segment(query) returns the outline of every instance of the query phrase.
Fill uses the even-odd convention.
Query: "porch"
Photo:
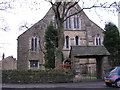
[[[108,63],[108,57],[110,54],[104,46],[72,46],[71,48],[70,55],[72,66],[72,68],[74,68],[76,72],[76,74],[80,75],[84,74],[83,71],[85,71],[89,69],[91,70],[88,72],[92,72],[94,71],[94,74],[96,74],[97,79],[102,79],[105,71],[109,66]],[[82,64],[83,61],[81,63],[81,60],[89,60],[91,59],[94,59],[94,62],[90,63],[92,62],[86,62],[86,63]],[[86,65],[87,64],[88,64],[88,69],[85,70],[85,68],[80,67],[85,65],[84,64]],[[96,70],[92,70],[94,69],[95,69]],[[92,69],[90,68],[94,68]]]

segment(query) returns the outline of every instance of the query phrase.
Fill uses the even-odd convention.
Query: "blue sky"
[[[5,57],[13,55],[16,59],[17,57],[17,37],[26,30],[21,30],[18,28],[26,22],[28,23],[28,26],[30,26],[32,25],[41,19],[42,19],[49,9],[50,8],[50,4],[49,3],[44,1],[45,0],[39,0],[39,3],[38,0],[20,0],[17,2],[12,3],[13,9],[8,9],[5,11],[0,11],[0,27],[8,26],[9,28],[10,29],[6,31],[0,30],[0,59],[1,61],[2,54],[5,53]],[[105,23],[109,21],[110,21],[117,25],[118,23],[118,19],[117,12],[113,13],[111,11],[100,9],[93,9],[91,10],[85,10],[86,15],[87,14],[89,18],[101,27],[104,28]],[[89,5],[88,4],[88,0],[83,0],[86,2],[87,2],[83,7],[87,6],[92,5],[94,3],[104,2],[105,0],[97,0],[97,2],[93,2],[96,0],[91,0],[89,1]],[[118,0],[107,0],[105,1],[109,1],[109,3],[111,3],[110,1],[114,2],[115,1],[120,1]],[[34,1],[38,3],[36,4],[34,4]]]

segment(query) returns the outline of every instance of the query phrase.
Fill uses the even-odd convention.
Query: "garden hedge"
[[[38,83],[63,83],[72,82],[74,75],[72,71],[58,70],[41,70],[37,71],[33,70],[22,71],[14,70],[3,70],[2,73],[2,83],[19,83],[23,84]]]

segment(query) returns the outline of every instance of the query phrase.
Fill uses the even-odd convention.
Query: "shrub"
[[[16,70],[3,70],[2,73],[2,82],[5,83],[19,83],[23,84],[36,83],[63,83],[72,82],[72,79],[74,76],[72,71],[58,70],[41,70],[37,71],[33,70],[20,71]]]

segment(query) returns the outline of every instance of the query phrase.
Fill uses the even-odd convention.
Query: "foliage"
[[[74,76],[72,72],[73,71],[58,70],[43,70],[39,71],[31,70],[22,71],[16,70],[5,70],[3,71],[2,72],[2,82],[5,83],[18,83],[22,84],[37,83],[57,83],[72,82],[72,79]]]
[[[118,28],[113,24],[109,22],[109,23],[105,25],[105,29],[104,34],[105,35],[104,38],[104,42],[103,43],[110,53],[111,54],[109,58],[109,62],[112,67],[120,65],[120,38]]]
[[[45,32],[45,42],[46,40],[45,47],[46,51],[45,56],[45,64],[46,68],[55,68],[55,52],[57,45],[57,31],[54,27],[52,21],[48,26]]]

